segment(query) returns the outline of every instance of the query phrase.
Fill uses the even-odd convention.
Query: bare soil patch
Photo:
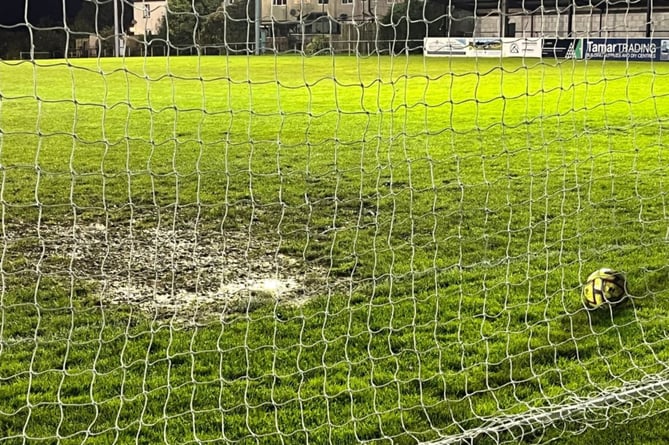
[[[301,258],[294,258],[279,253],[279,242],[262,239],[244,231],[207,231],[197,228],[136,227],[132,225],[108,227],[102,224],[77,224],[70,227],[46,224],[38,229],[18,226],[5,227],[6,258],[21,256],[26,266],[42,274],[66,276],[91,282],[103,305],[132,305],[156,316],[196,321],[200,318],[247,311],[261,304],[302,304],[313,297],[342,286],[344,281],[330,277],[326,268],[307,263]]]

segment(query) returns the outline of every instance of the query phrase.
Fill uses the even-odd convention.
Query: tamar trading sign
[[[588,59],[595,59],[639,61],[661,60],[665,61],[669,60],[669,40],[644,38],[632,38],[628,39],[618,38],[592,38],[583,40],[583,56]]]

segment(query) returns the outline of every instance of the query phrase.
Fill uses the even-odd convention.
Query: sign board
[[[542,50],[542,58],[555,58],[560,59],[564,58],[571,59],[579,59],[583,58],[582,39],[560,39],[553,38],[549,39],[543,39]]]
[[[669,61],[669,38],[577,38],[573,39],[507,38],[424,38],[424,55],[429,56],[474,57],[500,58],[513,57],[568,59],[621,60],[630,61]]]
[[[469,57],[493,57],[498,58],[502,56],[503,43],[501,38],[469,38]]]
[[[669,39],[651,38],[584,38],[583,41],[584,58],[590,59],[603,60],[648,61],[652,60],[661,61],[669,61]]]
[[[472,57],[501,58],[499,57],[541,57],[542,46],[540,38],[457,38],[440,37],[436,38],[424,38],[424,55],[429,56]]]
[[[513,57],[536,58],[540,58],[542,55],[542,38],[503,38],[503,57]]]
[[[660,38],[581,38],[577,39],[543,39],[542,58],[563,58],[607,60],[644,61],[669,61],[669,38],[664,39]]]
[[[424,55],[429,56],[447,56],[464,57],[468,56],[469,40],[468,38],[452,38],[444,37],[432,38],[426,37],[424,40]]]

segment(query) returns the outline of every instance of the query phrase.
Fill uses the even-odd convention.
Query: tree
[[[236,2],[225,6],[220,6],[215,12],[208,16],[204,24],[203,41],[212,44],[246,44],[250,41],[254,41],[254,27],[252,22],[254,15],[255,6],[254,2],[250,3],[244,2]]]
[[[161,26],[159,34],[165,36],[172,45],[177,46],[214,45],[228,45],[232,43],[244,43],[255,38],[252,23],[254,15],[254,4],[243,1],[227,4],[217,0],[168,0],[168,10],[167,15]]]
[[[27,28],[20,27],[13,29],[4,29],[0,27],[0,59],[18,59],[21,51],[26,51],[29,47],[29,38]]]
[[[85,2],[74,18],[71,28],[76,32],[95,33],[105,26],[113,25],[113,5],[111,2],[97,5],[93,3]]]
[[[112,1],[102,2],[94,0],[84,0],[70,24],[70,28],[75,32],[88,33],[100,33],[105,27],[113,27],[114,23],[114,4]],[[119,1],[120,11],[123,15],[120,19],[122,28],[126,30],[133,18],[133,13],[132,6],[127,0]]]
[[[68,36],[65,30],[48,18],[42,18],[37,25],[31,30],[31,42],[34,47],[34,52],[45,52],[49,53],[51,57],[59,58],[64,57],[66,44]],[[25,51],[30,50],[27,47]]]
[[[191,46],[199,44],[204,23],[208,15],[214,12],[220,4],[220,0],[167,0],[168,11],[164,22],[166,36],[170,43],[175,46]]]
[[[113,1],[100,2],[99,0],[84,0],[79,4],[75,4],[73,7],[77,12],[73,19],[68,20],[69,27],[73,31],[68,36],[70,40],[70,48],[76,47],[76,38],[82,38],[88,39],[89,35],[93,34],[97,36],[99,40],[99,49],[101,55],[110,55],[114,53],[115,40],[114,19],[114,5]],[[133,11],[130,3],[126,0],[120,0],[118,4],[119,8],[121,32],[127,30],[133,18]]]
[[[437,1],[407,0],[401,3],[393,3],[387,14],[381,19],[382,31],[382,37],[388,42],[388,48],[391,53],[422,51],[422,40],[426,37],[438,37],[449,36],[451,29],[455,30],[450,19],[459,15],[456,11],[449,10],[449,3]]]

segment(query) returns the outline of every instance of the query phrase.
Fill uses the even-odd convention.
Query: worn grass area
[[[616,391],[652,375],[667,375],[669,292],[666,135],[669,116],[669,64],[523,61],[424,59],[420,57],[330,57],[182,58],[0,64],[0,159],[3,242],[0,305],[0,443],[193,443],[221,439],[236,443],[416,443],[472,430],[501,415],[517,416]],[[230,308],[222,303],[188,308],[185,316],[106,299],[107,290],[122,282],[149,289],[146,300],[189,292],[195,295],[237,273],[256,271],[261,256],[270,274],[280,274],[278,258],[289,258],[323,273],[300,282],[309,298],[297,305],[253,292]],[[662,437],[667,429],[660,420],[615,424],[665,411],[664,399],[657,397],[653,406],[640,403],[535,430],[525,424],[526,441],[560,438],[595,443]],[[634,298],[623,308],[585,311],[578,296],[581,283],[591,271],[604,265],[626,271]],[[236,256],[223,272],[212,280],[210,268],[197,261],[199,244],[223,257]],[[177,259],[156,234],[165,232],[175,247],[185,232],[194,254],[190,268],[182,251]],[[91,254],[92,239],[76,235],[85,227],[101,227],[109,236],[98,236],[99,260]],[[590,425],[607,429],[572,437]],[[122,231],[131,247],[113,240]]]

